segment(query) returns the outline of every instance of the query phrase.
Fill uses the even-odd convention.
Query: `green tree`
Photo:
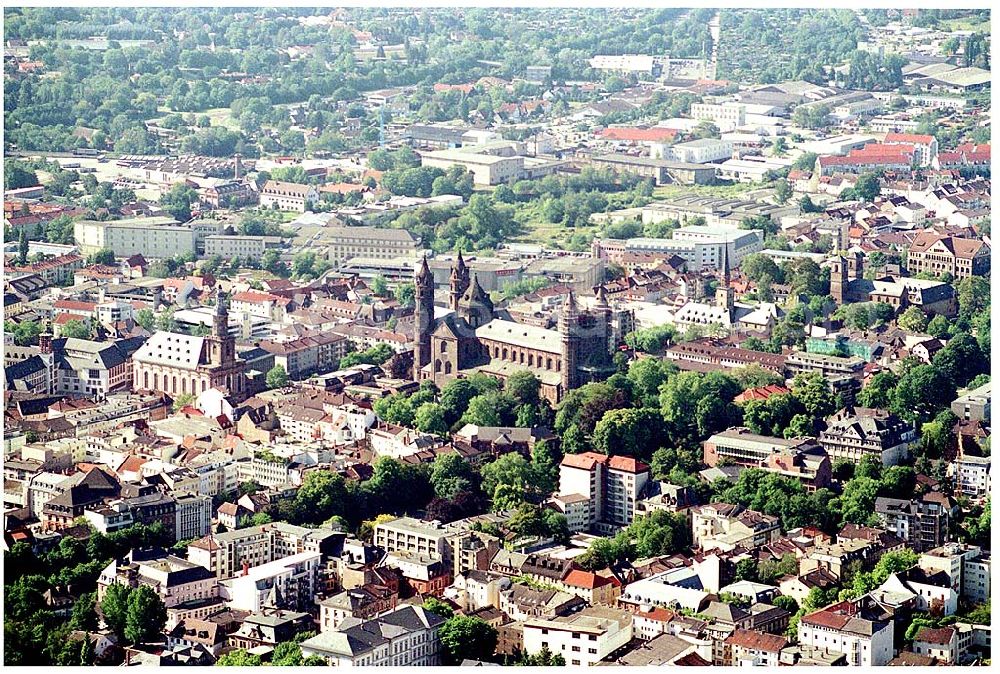
[[[455,615],[454,610],[450,605],[434,596],[429,596],[422,602],[422,608],[430,612],[438,615],[447,619],[451,618]]]
[[[917,306],[910,306],[902,313],[897,320],[899,327],[910,332],[919,333],[923,333],[927,327],[927,317]]]
[[[531,453],[531,472],[530,483],[542,494],[551,494],[557,489],[559,478],[559,468],[561,457],[552,443],[543,440],[535,443]]]
[[[144,308],[135,313],[135,321],[144,329],[150,332],[154,332],[156,319],[152,310],[148,308]]]
[[[802,406],[806,413],[814,418],[821,418],[829,415],[836,409],[836,398],[825,377],[815,372],[797,374],[793,379],[792,388],[792,394]]]
[[[956,396],[956,387],[952,380],[933,365],[919,365],[906,372],[900,379],[894,391],[890,409],[904,419],[917,423],[922,423],[932,418],[937,411],[948,406]]]
[[[308,471],[301,487],[296,492],[294,501],[295,507],[295,512],[303,514],[303,521],[314,523],[323,522],[333,516],[342,515],[346,512],[347,492],[344,480],[341,476],[332,471]]]
[[[665,431],[662,417],[659,411],[653,408],[633,409],[616,409],[607,411],[595,427],[592,437],[595,450],[605,454],[624,454],[649,460],[662,441]]]
[[[873,525],[877,519],[874,513],[875,499],[877,498],[880,485],[878,481],[868,477],[856,477],[846,483],[841,501],[842,507],[842,524],[851,523],[865,525]]]
[[[783,204],[787,203],[794,193],[791,186],[787,180],[778,180],[775,186],[775,199],[779,204]]]
[[[18,263],[23,266],[27,264],[29,248],[29,242],[27,236],[27,231],[25,227],[21,227],[19,231],[19,248]]]
[[[493,656],[497,645],[498,635],[496,629],[481,619],[467,616],[457,615],[448,619],[439,629],[439,637],[443,648],[444,664],[449,665],[456,665],[464,659],[489,660]]]
[[[266,383],[269,389],[276,389],[283,388],[289,384],[289,375],[281,365],[276,365],[268,371],[266,377]]]
[[[414,416],[414,423],[417,429],[422,432],[435,434],[444,436],[448,431],[448,426],[445,420],[444,410],[440,404],[431,402],[421,404],[415,411]]]
[[[561,667],[566,665],[565,658],[560,654],[554,654],[547,647],[543,647],[538,653],[531,655],[523,653],[520,658],[515,664],[516,666],[557,667]]]
[[[130,587],[113,582],[108,588],[101,602],[101,613],[104,621],[112,632],[121,639],[126,636],[125,632],[128,619]]]
[[[264,665],[259,655],[254,654],[250,654],[247,650],[240,648],[228,652],[220,656],[214,665],[216,666],[258,667]]]
[[[874,375],[865,387],[858,393],[858,402],[865,407],[879,409],[887,409],[891,403],[893,394],[899,378],[892,372],[887,370]]]
[[[659,403],[659,389],[668,378],[679,371],[677,367],[665,359],[649,358],[641,358],[631,363],[626,376],[631,383],[635,401],[643,407],[656,407]]]
[[[140,584],[137,588],[131,591],[128,596],[124,635],[131,643],[140,644],[159,638],[164,628],[167,618],[166,606],[157,593],[149,586]]]
[[[88,257],[88,262],[91,264],[98,264],[112,266],[114,265],[116,261],[114,251],[108,248],[104,248],[94,253]]]
[[[90,339],[92,335],[90,328],[80,320],[71,320],[64,323],[60,329],[60,336],[68,338],[85,339]]]
[[[947,342],[945,346],[935,354],[932,360],[933,366],[955,383],[956,387],[963,387],[976,376],[988,372],[989,366],[988,359],[981,349],[976,339],[967,333],[961,332]]]
[[[98,627],[98,617],[95,609],[96,603],[96,594],[92,592],[88,592],[81,595],[73,607],[69,623],[71,629],[81,631],[97,631]]]
[[[477,480],[477,476],[471,465],[457,454],[445,454],[437,456],[431,466],[430,482],[437,497],[445,499],[453,499],[459,493],[472,491],[475,487]]]
[[[303,658],[300,644],[293,642],[284,642],[280,643],[275,647],[271,657],[271,664],[274,666],[301,666]]]
[[[412,426],[414,422],[415,411],[411,397],[403,393],[396,393],[379,399],[373,405],[373,409],[381,421],[406,426]]]
[[[198,195],[196,190],[185,183],[175,183],[170,190],[161,196],[160,201],[161,206],[175,219],[181,222],[188,222],[191,218],[191,209],[193,204],[197,203],[198,199]]]
[[[537,405],[540,401],[540,397],[541,383],[535,374],[527,370],[521,370],[513,373],[507,380],[504,387],[506,393],[510,394],[518,404],[527,405]]]
[[[4,190],[12,190],[27,187],[33,187],[40,184],[36,172],[14,162],[8,162],[4,171]]]
[[[946,317],[940,314],[935,316],[928,322],[927,329],[927,334],[939,339],[947,337],[950,331],[951,325]]]
[[[960,318],[969,318],[987,308],[990,303],[990,288],[988,279],[980,276],[969,276],[956,284]]]
[[[94,645],[89,631],[86,631],[82,639],[81,639],[78,664],[81,666],[90,666],[94,664],[95,654]]]

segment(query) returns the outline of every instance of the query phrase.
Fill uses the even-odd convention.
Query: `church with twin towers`
[[[479,372],[505,380],[516,371],[529,370],[541,381],[541,395],[553,403],[558,402],[570,390],[588,382],[604,379],[615,371],[611,361],[611,310],[601,285],[596,290],[596,300],[592,309],[580,309],[575,292],[569,292],[558,313],[555,329],[517,322],[505,310],[497,308],[469,268],[460,251],[450,274],[447,307],[435,307],[435,284],[425,256],[415,275],[416,296],[414,330],[414,380],[431,381],[441,386],[453,379]]]

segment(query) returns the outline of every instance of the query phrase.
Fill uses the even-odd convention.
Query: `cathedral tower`
[[[844,257],[837,255],[831,264],[830,269],[830,295],[839,306],[844,303],[849,283],[847,262]]]
[[[470,286],[470,272],[464,261],[461,251],[459,250],[456,262],[452,269],[450,280],[449,305],[453,311],[458,311],[459,302]]]
[[[468,324],[474,330],[489,322],[494,316],[494,306],[489,296],[478,283],[478,277],[473,276],[472,282],[463,295],[456,308],[458,313]]]
[[[612,321],[612,312],[607,297],[606,291],[603,285],[598,285],[595,293],[596,297],[595,309],[599,323],[604,326],[605,332],[605,346],[609,354],[613,348],[612,339],[613,332],[611,323]]]
[[[576,386],[577,355],[579,340],[577,333],[578,319],[578,308],[574,292],[570,290],[558,322],[558,330],[561,335],[562,361],[562,386],[564,395]]]
[[[415,277],[414,344],[414,368],[413,379],[419,382],[421,369],[431,361],[431,343],[430,339],[433,328],[434,312],[434,280],[428,266],[426,256],[424,256]]]
[[[723,274],[722,283],[716,288],[716,305],[720,308],[726,310],[731,317],[733,312],[735,296],[734,295],[734,290],[731,286],[731,276],[729,264],[728,249],[728,242],[723,242],[722,268]]]
[[[225,296],[221,290],[221,286],[217,285],[216,291],[212,330],[209,337],[210,351],[210,364],[230,366],[235,360],[235,339],[229,334],[229,315]]]

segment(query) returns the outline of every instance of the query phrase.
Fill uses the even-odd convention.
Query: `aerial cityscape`
[[[989,9],[8,7],[4,9],[4,664],[46,666],[985,666],[991,664],[990,17]]]

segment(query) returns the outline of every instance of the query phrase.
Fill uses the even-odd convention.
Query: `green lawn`
[[[235,131],[239,131],[239,125],[237,121],[230,116],[230,108],[220,108],[210,109],[199,112],[193,112],[173,111],[164,106],[159,106],[158,110],[165,117],[171,114],[179,114],[183,117],[193,113],[196,118],[206,114],[209,118],[212,126],[223,126]],[[160,120],[150,120],[157,122]]]
[[[976,17],[964,17],[962,18],[952,19],[940,21],[942,28],[949,30],[964,30],[990,32],[990,24],[989,20],[981,20]]]

